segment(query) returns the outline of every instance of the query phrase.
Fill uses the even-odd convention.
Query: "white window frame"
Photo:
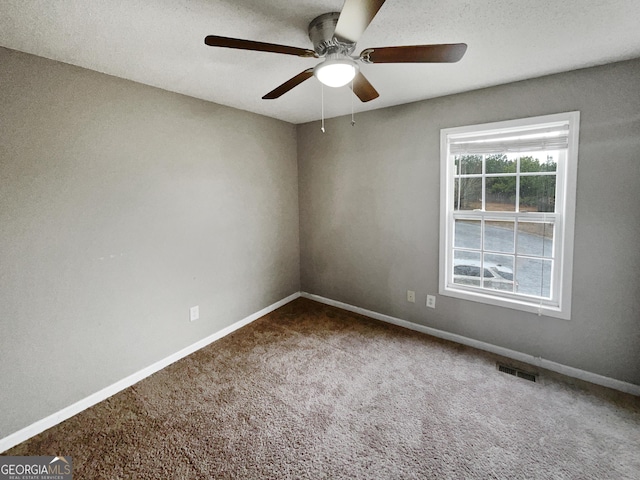
[[[442,129],[441,136],[440,248],[439,269],[439,293],[442,295],[535,313],[552,317],[569,320],[571,316],[573,253],[580,113],[576,111],[563,113],[483,124]],[[454,188],[455,165],[449,147],[452,140],[477,134],[481,135],[522,130],[535,126],[567,123],[569,128],[566,154],[558,162],[556,174],[556,212],[529,214],[528,219],[535,220],[537,215],[541,220],[553,214],[554,224],[554,240],[553,247],[554,269],[552,280],[551,300],[532,298],[522,295],[465,286],[453,283],[454,199]],[[493,212],[475,211],[469,216],[475,218],[500,219],[500,213]]]

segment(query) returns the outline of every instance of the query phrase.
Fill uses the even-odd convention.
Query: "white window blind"
[[[568,148],[569,127],[567,123],[554,126],[547,126],[543,128],[531,128],[533,129],[507,131],[485,135],[471,135],[452,138],[450,142],[450,153],[454,155],[475,154],[486,154],[541,151],[546,150],[562,150]]]

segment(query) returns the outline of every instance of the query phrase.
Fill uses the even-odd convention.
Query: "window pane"
[[[516,176],[507,176],[505,177],[492,177],[486,178],[486,188],[485,209],[488,211],[515,211],[516,187]]]
[[[467,210],[482,209],[482,178],[461,178],[460,179],[456,179],[454,191],[454,210]]]
[[[478,220],[455,220],[455,229],[454,248],[460,248],[481,249],[481,222]]]
[[[553,245],[554,223],[532,222],[521,222],[518,223],[518,244],[517,253],[523,255],[531,255],[551,258],[553,253]]]
[[[555,172],[557,169],[557,152],[541,151],[543,152],[538,152],[526,154],[519,154],[520,158],[520,172]]]
[[[484,240],[484,249],[497,252],[510,253],[514,252],[514,221],[501,221],[487,220],[485,221]]]
[[[480,268],[480,253],[454,250],[453,271],[453,283],[461,285],[469,285],[479,287],[481,283]]]
[[[556,182],[556,175],[535,175],[533,176],[522,176],[520,179],[520,211],[539,212],[555,212]]]
[[[519,293],[536,296],[544,298],[550,298],[551,273],[552,269],[552,261],[540,259],[522,258],[518,258],[517,263],[517,271],[516,275],[517,291]]]
[[[486,174],[495,173],[516,173],[516,158],[510,159],[504,154],[495,154],[486,156]]]
[[[483,286],[488,289],[513,292],[514,290],[514,276],[513,271],[514,257],[505,255],[485,254],[484,259],[485,274],[484,279]],[[487,269],[490,273],[490,275],[486,273]]]
[[[458,173],[462,175],[475,174],[482,174],[482,155],[462,155],[455,157],[456,164],[459,168]]]

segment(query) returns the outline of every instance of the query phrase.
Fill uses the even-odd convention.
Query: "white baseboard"
[[[171,364],[191,354],[217,340],[252,322],[299,297],[301,292],[297,292],[211,335],[155,363],[92,394],[87,397],[12,434],[0,439],[0,453],[52,427],[94,405],[131,386],[143,379],[161,370]]]
[[[382,314],[316,295],[302,292],[300,296],[385,322],[393,324],[441,338],[489,352],[572,377],[634,395],[640,396],[640,385],[633,384],[579,369],[527,354],[452,333],[421,325],[397,318]]]

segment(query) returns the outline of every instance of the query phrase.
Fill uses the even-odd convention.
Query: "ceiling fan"
[[[205,38],[204,43],[209,46],[268,52],[315,58],[325,58],[322,62],[301,72],[262,97],[264,99],[276,99],[313,76],[325,85],[332,87],[342,87],[352,82],[353,93],[364,103],[379,97],[378,93],[360,70],[357,61],[368,64],[383,63],[451,63],[460,61],[468,46],[463,43],[384,47],[364,49],[359,56],[352,56],[357,42],[386,0],[346,0],[341,12],[333,12],[320,15],[310,22],[308,29],[309,37],[314,46],[313,50],[275,44],[210,35]]]

